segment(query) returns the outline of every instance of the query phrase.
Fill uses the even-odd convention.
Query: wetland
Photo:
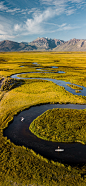
[[[29,184],[42,185],[68,185],[66,184],[75,185],[86,184],[86,136],[85,132],[86,122],[86,80],[85,82],[86,76],[86,53],[80,52],[62,53],[54,52],[31,52],[27,52],[23,53],[22,52],[18,53],[1,53],[0,73],[1,79],[5,78],[1,86],[0,96],[1,96],[0,108],[1,112],[0,119],[0,135],[1,145],[0,149],[1,153],[1,184],[6,185],[6,184],[11,185],[15,183],[21,185]],[[65,149],[64,153],[58,154],[55,151],[58,145]],[[25,120],[21,123],[21,117],[24,116]],[[56,131],[59,135],[59,139],[56,135]],[[60,123],[56,122],[61,119],[62,119]],[[59,119],[54,116],[59,115]],[[76,117],[80,120],[76,122]],[[70,118],[75,119],[70,122]],[[74,131],[77,127],[78,132]],[[67,120],[64,119],[67,114]],[[42,119],[44,123],[40,124]],[[75,127],[71,124],[75,123]],[[67,135],[71,135],[69,139]],[[73,112],[77,113],[75,116]],[[46,119],[45,114],[47,117],[47,123]],[[55,120],[57,125],[54,124]],[[38,72],[38,66],[40,71]]]

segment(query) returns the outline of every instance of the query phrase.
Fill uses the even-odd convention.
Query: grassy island
[[[47,111],[40,116],[35,119],[31,124],[29,128],[31,131],[33,133],[40,138],[51,141],[60,142],[76,142],[78,141],[86,144],[86,111],[71,109],[52,109]]]
[[[69,84],[66,85],[70,87],[73,89],[83,90],[84,89],[80,87],[75,85]]]

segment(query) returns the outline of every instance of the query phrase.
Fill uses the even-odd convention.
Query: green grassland
[[[77,96],[67,92],[64,88],[57,85],[53,83],[48,81],[32,79],[26,80],[15,80],[17,79],[12,80],[10,77],[11,75],[16,73],[31,72],[36,72],[37,66],[31,63],[37,62],[40,66],[40,68],[46,69],[50,72],[64,71],[66,74],[50,73],[31,73],[24,75],[20,75],[26,77],[45,77],[58,79],[71,82],[72,83],[86,87],[86,52],[70,52],[66,53],[50,52],[10,52],[6,53],[0,53],[0,79],[4,78],[4,81],[0,91],[0,185],[6,186],[15,185],[27,185],[31,184],[40,185],[62,186],[81,185],[86,186],[86,179],[85,175],[86,165],[83,165],[81,168],[77,167],[73,167],[66,165],[61,164],[57,162],[49,161],[41,156],[36,154],[31,150],[24,147],[17,146],[10,142],[7,138],[3,136],[3,129],[7,127],[9,123],[17,113],[25,109],[35,105],[49,103],[58,103],[62,104],[63,103],[86,104],[86,96]],[[58,69],[53,69],[49,67],[57,65]],[[85,130],[84,126],[82,130]],[[82,139],[83,141],[86,139]]]

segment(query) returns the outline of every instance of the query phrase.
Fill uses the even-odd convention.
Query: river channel
[[[19,75],[29,74],[27,73],[21,73],[19,74],[15,74],[11,76],[11,78],[22,79],[39,79],[47,81],[51,81],[56,84],[65,88],[65,90],[75,95],[79,95],[86,96],[86,87],[74,84],[73,85],[77,86],[81,88],[83,89],[79,91],[81,92],[80,93],[76,93],[75,90],[68,86],[67,84],[72,84],[70,82],[66,82],[61,80],[59,80],[48,78],[29,78],[19,77]],[[31,73],[39,73],[37,72],[28,72]]]
[[[14,120],[13,121],[4,131],[4,136],[7,136],[7,138],[17,145],[24,145],[24,146],[34,150],[35,152],[40,154],[45,157],[49,159],[53,159],[55,161],[59,161],[63,163],[86,163],[86,145],[83,145],[79,143],[63,143],[53,142],[47,141],[40,139],[30,132],[29,127],[32,121],[40,115],[49,109],[57,108],[61,108],[80,109],[85,109],[86,107],[86,105],[82,105],[66,104],[67,105],[61,104],[47,104],[45,105],[35,106],[21,112],[16,116],[14,116]],[[60,148],[64,149],[64,152],[59,152],[61,153],[55,152],[55,150],[58,146],[59,144]],[[25,119],[22,123],[21,121],[21,117],[24,117]]]
[[[16,116],[14,116],[14,119],[4,131],[3,134],[5,136],[17,145],[24,145],[24,146],[34,150],[37,154],[38,153],[44,157],[50,159],[64,163],[73,164],[79,164],[86,163],[86,145],[84,145],[80,143],[65,143],[53,142],[40,139],[30,132],[29,127],[32,121],[40,115],[46,111],[50,109],[56,108],[60,108],[79,109],[85,109],[86,107],[86,105],[70,104],[44,104],[46,105],[42,105],[34,106],[21,112]],[[70,83],[68,82],[64,82],[64,81],[46,78],[32,78],[33,79],[41,79],[54,82],[55,83],[66,88],[66,84]],[[62,152],[56,152],[55,149],[59,146],[65,150]],[[21,74],[14,74],[16,75],[12,75],[11,78],[24,79],[26,79],[17,76]],[[83,89],[85,91],[80,94],[83,95],[83,93],[86,97],[86,89],[84,86]],[[71,92],[71,88],[67,86],[68,87],[67,91]],[[23,122],[21,122],[21,117],[23,117],[25,118]],[[27,78],[30,79],[32,79],[31,78]],[[26,73],[21,73],[24,74]]]

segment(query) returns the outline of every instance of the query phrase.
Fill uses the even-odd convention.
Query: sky
[[[0,41],[7,40],[9,40],[19,42],[30,42],[34,40],[39,37],[45,37],[54,39],[54,38],[62,40],[67,41],[74,38],[79,39],[86,39],[86,0],[0,0]]]

